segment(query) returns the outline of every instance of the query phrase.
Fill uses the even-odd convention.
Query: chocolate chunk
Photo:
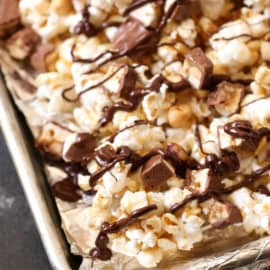
[[[213,65],[211,61],[205,54],[201,48],[195,48],[190,51],[186,56],[181,72],[182,76],[188,80],[192,87],[196,89],[201,89],[204,85],[209,77],[212,75],[213,69]]]
[[[178,2],[171,16],[171,18],[179,22],[180,21],[184,20],[191,17],[192,13],[193,13],[196,11],[197,13],[199,9],[195,4],[197,3],[193,3],[196,1],[187,0],[183,0],[181,1],[175,0],[175,2]]]
[[[85,160],[91,156],[97,144],[97,139],[94,135],[87,133],[77,133],[79,134],[74,134],[67,138],[63,149],[63,156],[66,161],[77,162],[81,162]]]
[[[19,26],[20,22],[20,17],[18,5],[18,1],[16,0],[0,0],[0,37],[3,37],[15,31],[18,26]]]
[[[240,107],[240,104],[244,96],[245,92],[245,88],[243,85],[236,83],[231,83],[225,81],[217,85],[217,90],[209,94],[207,101],[208,105],[214,105],[215,108],[218,113],[223,116],[228,116],[238,111]]]
[[[192,193],[200,195],[204,195],[210,192],[217,192],[221,190],[223,190],[224,186],[221,182],[220,178],[215,176],[209,168],[204,168],[206,169],[194,170],[187,170],[185,182],[185,185]]]
[[[35,49],[37,45],[40,41],[40,38],[37,33],[30,28],[28,27],[18,31],[14,34],[5,42],[5,46],[13,57],[19,60],[23,60],[27,58]]]
[[[81,197],[80,193],[79,195],[78,193],[78,189],[77,185],[72,182],[70,178],[66,178],[59,182],[58,182],[52,186],[53,195],[62,200],[70,202],[74,202],[78,201]]]
[[[128,53],[129,52],[135,49],[136,49],[136,47],[145,43],[153,36],[153,31],[146,29],[144,25],[138,20],[133,18],[129,18],[128,20],[123,23],[120,27],[112,40],[112,44],[114,48],[118,50],[120,54]]]
[[[242,216],[240,210],[235,206],[231,203],[227,201],[224,202],[220,201],[214,199],[214,201],[211,205],[209,214],[208,216],[209,222],[213,227],[217,228],[221,228],[235,223],[239,223],[242,222]]]
[[[50,44],[41,44],[32,55],[30,59],[30,62],[33,68],[34,68],[39,72],[44,72],[48,71],[48,67],[46,58],[54,49],[55,48],[54,45]]]
[[[127,65],[124,67],[124,71],[123,74],[121,78],[119,89],[119,93],[120,97],[127,99],[129,99],[130,95],[130,92],[134,90],[135,88],[136,81],[137,77],[137,74],[133,68]]]
[[[117,153],[116,152],[110,144],[108,144],[106,145],[101,147],[96,150],[95,155],[95,159],[99,165],[104,166],[111,163],[117,157]]]
[[[266,186],[262,185],[261,185],[256,188],[256,192],[258,192],[267,196],[270,196],[270,191]]]
[[[159,188],[164,182],[174,175],[174,171],[172,167],[169,163],[165,161],[161,155],[155,155],[146,162],[142,168],[141,173],[141,177],[143,181],[143,183],[146,189],[150,190]]]
[[[226,177],[230,176],[230,174],[236,171],[240,168],[240,163],[236,153],[234,152],[228,151],[226,150],[222,150],[221,156],[220,158],[218,157],[214,154],[210,154],[206,155],[205,160],[205,166],[210,169],[213,174],[217,176]]]

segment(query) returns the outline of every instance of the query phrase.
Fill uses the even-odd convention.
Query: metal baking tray
[[[1,74],[0,75],[0,121],[2,130],[23,188],[35,220],[37,227],[53,270],[64,270],[79,269],[80,259],[69,252],[69,248],[63,233],[61,229],[60,220],[56,206],[50,192],[42,167],[42,163],[38,153],[34,148],[31,134],[22,115],[17,109],[7,89]],[[193,260],[180,267],[175,266],[169,269],[190,269],[194,270],[213,269],[241,269],[245,270],[252,269],[270,269],[270,255],[270,237],[266,237],[247,244],[239,248],[221,253]]]

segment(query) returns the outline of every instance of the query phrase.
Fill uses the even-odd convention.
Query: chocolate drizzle
[[[224,189],[218,192],[203,194],[198,194],[192,193],[185,198],[185,199],[180,202],[173,205],[169,210],[170,213],[175,213],[178,211],[188,203],[196,199],[197,199],[201,202],[206,200],[212,197],[220,196],[222,195],[229,194],[243,187],[249,186],[251,184],[260,177],[268,171],[270,170],[270,164],[269,164],[264,167],[260,169],[257,170],[250,175],[246,175],[243,180],[239,183]]]
[[[129,32],[133,32],[133,35],[138,34],[134,32],[135,29],[141,33],[138,37],[142,40],[135,39],[136,44],[134,44],[129,40],[128,41],[128,36],[124,37],[119,37],[121,41],[120,43],[117,38],[113,42],[116,49],[115,51],[111,50],[108,50],[93,58],[89,59],[84,59],[76,57],[73,52],[75,47],[72,50],[71,54],[74,62],[86,63],[90,63],[99,62],[96,66],[96,68],[90,71],[92,72],[106,64],[111,61],[125,56],[130,56],[136,54],[140,52],[146,53],[155,49],[158,47],[158,43],[160,38],[160,34],[167,22],[171,17],[173,13],[177,6],[182,4],[182,2],[186,2],[186,0],[182,1],[175,1],[169,8],[167,12],[163,13],[160,20],[159,24],[155,30],[145,28],[139,21],[130,17],[120,26],[118,36],[124,33],[127,35],[131,34]],[[77,32],[79,33],[84,31],[84,28],[87,28],[87,33],[92,36],[93,32],[92,27],[87,24],[89,18],[88,7],[85,13],[85,17],[81,23],[81,25],[77,26]],[[149,1],[144,1],[140,0],[135,2],[128,7],[124,13],[127,14],[131,11],[145,4],[149,3]],[[163,12],[165,0],[159,1]],[[126,34],[124,27],[128,28],[126,29],[135,27],[133,31],[128,31]],[[100,62],[99,60],[106,55],[109,57]],[[127,44],[123,44],[126,39]],[[122,32],[120,31],[122,26]]]
[[[131,4],[124,10],[123,15],[123,16],[127,16],[128,14],[134,10],[135,10],[145,5],[153,2],[157,2],[157,0],[138,0],[136,1]]]
[[[133,211],[125,218],[123,218],[110,224],[106,222],[104,222],[101,226],[100,232],[99,233],[96,239],[95,244],[96,247],[91,250],[89,254],[92,259],[108,260],[111,258],[112,254],[111,250],[107,247],[107,246],[109,242],[108,234],[117,233],[119,232],[126,227],[127,227],[134,223],[142,216],[148,214],[148,213],[157,209],[157,206],[153,204],[142,208],[137,209]]]

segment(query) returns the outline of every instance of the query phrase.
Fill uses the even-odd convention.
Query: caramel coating
[[[168,121],[170,125],[174,128],[189,128],[194,122],[194,117],[191,106],[188,104],[180,104],[172,107],[170,109],[168,113]]]
[[[57,13],[59,15],[66,15],[70,13],[73,9],[72,2],[69,0],[52,0],[51,4],[51,8],[53,12]]]

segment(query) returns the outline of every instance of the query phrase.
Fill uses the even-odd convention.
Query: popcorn
[[[144,112],[146,115],[147,120],[152,121],[156,120],[157,118],[158,124],[162,124],[166,122],[167,122],[167,114],[166,114],[168,110],[174,101],[175,100],[174,95],[171,95],[167,93],[167,88],[163,83],[161,87],[159,93],[153,92],[147,95],[143,98],[142,105]]]
[[[165,251],[175,251],[177,248],[176,244],[172,241],[167,239],[168,238],[159,238],[158,241],[158,247]]]
[[[261,49],[260,47],[261,55],[264,61],[270,61],[270,42],[268,41],[262,41],[261,44]]]
[[[111,249],[115,252],[126,255],[127,256],[136,256],[139,252],[140,250],[137,241],[133,240],[128,240],[124,237],[118,237],[120,238],[113,239]]]
[[[225,0],[220,0],[200,0],[201,10],[202,8],[203,14],[203,15],[213,20],[217,20],[222,13],[224,8]]]
[[[77,105],[73,103],[67,101],[62,98],[62,91],[54,91],[50,98],[48,109],[49,114],[54,114],[67,113],[71,113],[75,107]]]
[[[261,66],[257,71],[255,75],[255,82],[263,88],[268,92],[270,92],[270,68],[264,67],[266,66]]]
[[[183,200],[190,192],[189,191],[185,189],[182,189],[174,187],[169,190],[165,192],[164,201],[164,203],[167,209],[168,209],[173,205]]]
[[[139,252],[139,253],[136,257],[140,264],[145,267],[149,268],[154,267],[156,267],[161,260],[162,258],[162,253],[160,249],[158,248],[150,248],[152,249],[147,249],[143,251]]]
[[[246,231],[250,232],[254,231],[257,233],[262,234],[265,232],[269,233],[270,229],[269,227],[270,217],[270,201],[269,197],[258,193],[252,193],[248,188],[243,188],[234,192],[230,196],[231,201],[241,210],[243,218],[243,225]]]
[[[197,216],[191,215],[180,220],[179,229],[177,233],[173,235],[174,238],[177,244],[178,249],[183,250],[191,250],[195,243],[196,243],[201,241],[203,237],[202,228],[201,228],[204,223],[204,220]]]
[[[162,228],[161,219],[157,216],[153,216],[147,219],[142,221],[141,223],[142,227],[146,232],[149,231],[157,234],[161,232]]]
[[[127,191],[122,198],[120,204],[122,209],[128,213],[129,213],[136,209],[144,207],[148,205],[148,203],[145,191],[135,192],[133,193],[129,191]]]
[[[197,31],[196,29],[195,22],[191,19],[186,19],[188,20],[184,20],[178,27],[177,30],[178,34],[183,41],[190,47],[194,47],[196,44]]]
[[[179,225],[177,218],[173,215],[169,213],[165,213],[167,214],[162,215],[161,219],[162,225],[163,230],[164,230],[170,234],[176,234],[178,233],[180,228]]]
[[[165,141],[165,135],[162,129],[162,128],[157,127],[141,126],[137,126],[135,127],[127,130],[123,132],[122,132],[116,136],[114,141],[114,145],[116,148],[123,145],[129,146],[132,150],[137,151],[142,151],[146,152],[156,147],[161,147],[162,142]]]
[[[157,25],[160,13],[160,8],[159,4],[154,3],[150,3],[145,5],[131,12],[130,15],[131,16],[139,20],[147,27],[156,27]]]
[[[256,60],[255,56],[253,54],[245,43],[239,40],[232,40],[227,43],[222,49],[217,52],[218,58],[220,62],[231,70],[238,71],[244,67],[247,66],[251,66]]]
[[[121,192],[125,187],[126,187],[127,183],[131,181],[127,176],[128,173],[131,165],[125,165],[121,163],[117,163],[111,171],[104,174],[103,177],[103,182],[105,189],[112,193],[112,194]]]

